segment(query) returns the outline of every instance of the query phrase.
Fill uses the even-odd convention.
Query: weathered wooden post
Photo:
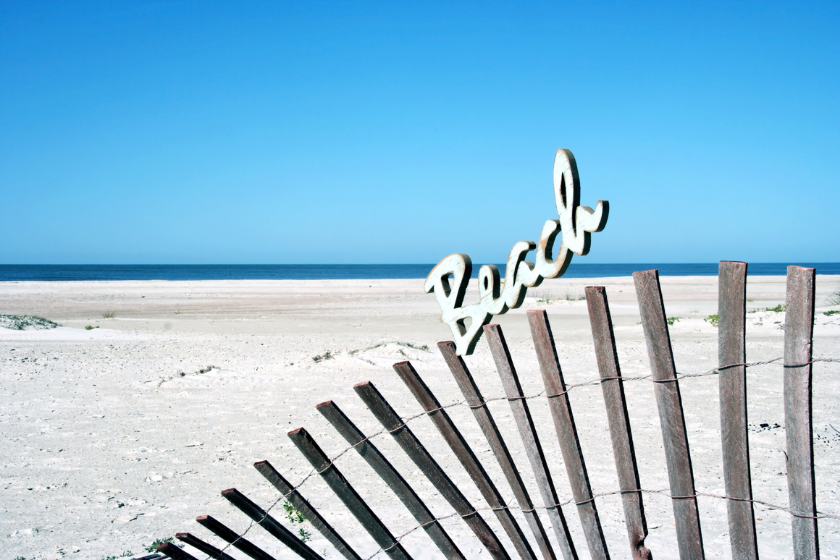
[[[379,450],[344,413],[333,401],[327,401],[316,406],[318,410],[373,469],[403,503],[448,560],[464,560],[464,556],[425,504],[411,487]]]
[[[790,505],[793,515],[792,520],[794,553],[796,560],[819,559],[819,550],[816,511],[812,423],[812,345],[815,301],[815,268],[788,266],[784,354],[784,388],[785,422],[787,446],[787,475]]]
[[[274,557],[264,551],[245,538],[211,516],[210,515],[196,517],[196,522],[232,546],[238,549],[255,560],[275,560]]]
[[[428,452],[419,440],[372,383],[366,382],[354,385],[354,390],[382,425],[394,438],[403,450],[462,518],[495,560],[509,560],[509,555],[493,531],[482,517]]]
[[[704,560],[703,544],[691,460],[679,387],[657,270],[633,273],[651,367],[664,444],[681,560]]]
[[[651,560],[651,553],[644,543],[648,533],[638,470],[615,340],[605,287],[587,287],[585,291],[600,377],[603,396],[605,401],[619,486],[622,493],[622,501],[627,531],[634,560]]]
[[[318,554],[265,511],[236,489],[232,488],[222,491],[222,496],[248,516],[256,523],[294,552],[304,560],[324,560]]]
[[[346,560],[363,560],[358,555],[311,504],[267,461],[259,461],[253,465],[281,494],[293,506],[300,511],[318,532],[327,539]]]
[[[500,466],[538,543],[540,549],[547,560],[553,560],[555,555],[530,496],[512,456],[474,379],[462,357],[457,355],[454,341],[438,342],[439,348]],[[576,560],[577,556],[559,500],[553,486],[543,485],[544,479],[537,475],[538,487],[541,494],[563,556],[565,560]],[[533,452],[529,446],[529,457]]]
[[[542,310],[528,310],[527,316],[550,408],[567,473],[590,553],[593,558],[607,560],[609,556],[594,498],[592,493],[571,407],[546,312]]]
[[[722,261],[719,265],[719,305],[718,312],[719,344],[719,386],[720,414],[725,490],[727,501],[730,540],[733,560],[757,560],[758,555],[753,506],[749,453],[745,340],[747,263]]]
[[[211,558],[219,560],[237,560],[219,549],[200,539],[189,533],[182,532],[180,533],[176,533],[176,538],[207,555]]]
[[[412,560],[410,556],[373,511],[352,486],[306,430],[301,427],[288,433],[289,437],[336,495],[347,507],[372,538],[377,542],[393,560]]]
[[[501,494],[468,443],[432,392],[419,376],[408,361],[394,364],[394,369],[424,409],[429,417],[490,506],[522,559],[536,560],[535,555],[521,528],[507,506]]]

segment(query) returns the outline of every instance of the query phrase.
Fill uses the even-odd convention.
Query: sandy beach
[[[346,448],[345,442],[313,407],[332,398],[368,434],[382,429],[350,387],[370,379],[403,417],[422,411],[390,366],[408,359],[444,405],[463,399],[434,343],[451,338],[433,296],[423,293],[422,280],[326,280],[322,281],[240,281],[0,282],[0,313],[43,316],[62,325],[52,330],[0,330],[0,555],[4,558],[97,558],[140,553],[156,539],[188,531],[219,546],[223,543],[193,520],[207,513],[241,532],[249,521],[218,492],[234,486],[264,508],[276,501],[277,493],[251,465],[266,459],[295,484],[312,470],[285,434],[304,426],[331,457]],[[648,362],[632,278],[550,280],[530,291],[523,307],[499,318],[527,395],[543,390],[525,316],[526,309],[547,309],[567,384],[598,377],[583,289],[587,284],[607,286],[624,376],[648,374]],[[787,505],[781,365],[773,364],[748,370],[752,473],[755,498]],[[667,316],[678,318],[670,329],[677,367],[683,373],[707,371],[717,364],[717,329],[704,319],[717,311],[717,277],[662,277]],[[840,364],[819,363],[814,366],[814,426],[818,509],[840,515]],[[680,382],[698,491],[723,495],[717,377],[711,376]],[[618,489],[601,390],[593,384],[569,393],[594,493]],[[765,360],[783,355],[784,314],[765,310],[785,302],[785,277],[749,277],[747,361]],[[668,489],[658,415],[650,381],[625,383],[642,484],[644,489]],[[350,451],[337,460],[338,467],[396,536],[416,526],[416,521],[357,454]],[[300,488],[301,492],[365,557],[379,549],[316,475]],[[840,315],[827,316],[826,297],[840,289],[840,276],[818,276],[814,356],[840,358]],[[650,548],[657,559],[677,557],[672,509],[666,496],[644,494]],[[789,514],[755,506],[761,557],[787,559],[792,553]],[[487,507],[481,495],[425,416],[409,424],[476,507]],[[453,512],[387,433],[372,440],[415,487],[438,517]],[[562,501],[570,500],[571,493],[545,398],[529,402]],[[730,558],[725,501],[699,498],[707,557]],[[510,505],[517,503],[468,408],[460,405],[449,410]],[[597,502],[612,558],[630,557],[619,496],[606,496]],[[507,401],[490,405],[536,504],[541,502]],[[505,395],[484,339],[467,362],[487,398]],[[453,517],[442,523],[469,558],[489,557],[461,520]],[[824,558],[840,556],[840,521],[820,521],[820,540]],[[313,548],[332,560],[341,556],[308,524],[289,524],[280,506],[271,512],[293,530],[309,530]],[[414,558],[438,557],[424,531],[414,531],[402,541]],[[277,558],[295,557],[258,526],[247,537]],[[577,513],[573,504],[563,507],[581,558],[588,558]],[[483,515],[505,544],[510,542],[490,512]],[[524,519],[517,510],[516,517],[530,538]]]

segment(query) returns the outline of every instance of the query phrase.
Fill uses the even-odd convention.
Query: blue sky
[[[640,3],[408,3],[4,2],[0,9],[0,263],[433,263],[451,252],[467,252],[475,262],[503,262],[515,241],[538,238],[544,220],[556,218],[551,189],[552,156],[558,147],[570,148],[578,158],[583,205],[609,199],[612,211],[605,231],[594,235],[590,256],[575,262],[712,262],[726,258],[760,262],[840,261],[840,102],[840,3]]]

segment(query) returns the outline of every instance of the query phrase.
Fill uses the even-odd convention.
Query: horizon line
[[[430,266],[434,267],[437,263],[0,263],[0,267],[45,266]],[[621,262],[573,262],[568,266],[638,265],[645,264],[668,265],[702,265],[717,264],[721,262],[744,262],[748,264],[765,264],[782,265],[789,264],[791,261],[740,261],[718,260],[720,261],[688,262],[655,261]],[[840,264],[840,261],[819,261],[799,260],[794,262],[813,264]],[[500,265],[506,268],[506,263],[482,263]]]

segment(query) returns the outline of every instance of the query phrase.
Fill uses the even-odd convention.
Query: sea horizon
[[[111,265],[51,265],[47,264],[27,265],[8,265],[0,265],[0,282],[45,281],[113,281],[162,280],[175,281],[198,280],[285,280],[352,279],[412,279],[425,278],[435,265],[431,264],[192,264],[136,265],[129,264]],[[562,277],[569,278],[589,278],[630,276],[634,271],[657,269],[662,276],[715,276],[718,272],[718,263],[573,263]],[[840,275],[840,263],[794,263],[748,263],[748,274],[759,276],[784,275],[790,264],[815,268],[819,275]],[[476,277],[481,264],[474,264],[471,276]],[[497,264],[501,273],[505,272],[505,264]]]

